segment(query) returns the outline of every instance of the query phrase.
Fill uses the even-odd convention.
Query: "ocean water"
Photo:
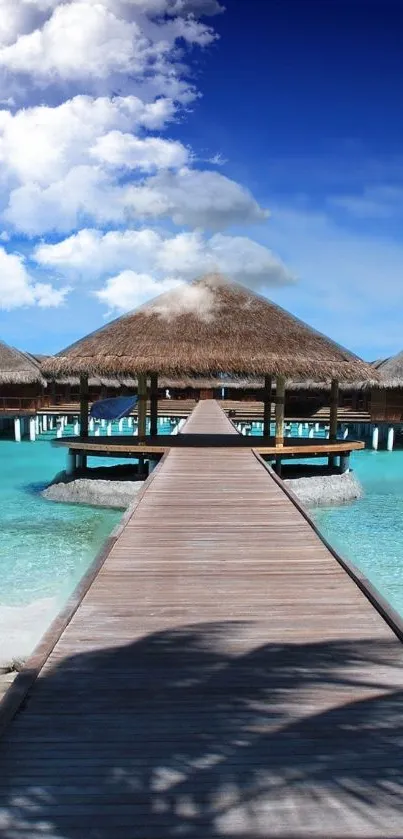
[[[58,612],[121,517],[122,512],[52,503],[42,498],[39,491],[65,466],[66,450],[53,448],[48,442],[22,443],[0,440],[0,664],[14,657],[24,656],[29,653],[51,620]]]
[[[397,450],[393,452],[365,450],[354,454],[351,459],[351,465],[364,488],[364,497],[344,506],[324,508],[317,508],[312,511],[315,522],[325,537],[340,554],[354,563],[377,588],[398,612],[403,616],[403,450]]]

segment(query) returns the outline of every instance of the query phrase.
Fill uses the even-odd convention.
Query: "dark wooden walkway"
[[[327,839],[403,837],[403,700],[402,644],[252,451],[216,449],[173,449],[152,476],[148,488],[44,667],[25,705],[12,723],[0,746],[0,836],[4,839],[173,839],[316,837]],[[188,432],[229,431],[229,423],[215,402],[199,403],[187,426]]]

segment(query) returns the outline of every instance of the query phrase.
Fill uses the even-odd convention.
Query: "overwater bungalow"
[[[41,371],[41,358],[34,356],[10,346],[0,340],[0,433],[14,431],[16,441],[26,434],[35,432],[32,422],[41,406],[47,383]]]
[[[321,381],[329,383],[330,418],[329,443],[335,443],[337,436],[337,416],[340,382],[377,380],[376,371],[356,356],[270,301],[219,275],[215,274],[199,278],[185,288],[176,288],[110,323],[80,340],[44,363],[42,370],[47,377],[56,380],[68,376],[80,377],[81,433],[77,446],[88,440],[89,381],[91,377],[116,378],[121,381],[131,377],[138,378],[138,402],[139,442],[146,446],[146,424],[147,398],[149,394],[151,421],[150,438],[157,436],[158,379],[206,377],[223,383],[226,377],[261,379],[264,408],[263,435],[269,442],[270,434],[271,404],[275,402],[275,435],[271,443],[279,458],[284,447],[284,410],[287,379]],[[272,387],[273,379],[275,383],[274,397]]]
[[[403,423],[403,350],[394,356],[374,362],[379,378],[378,384],[371,389],[371,421],[376,422],[396,423],[398,424]]]

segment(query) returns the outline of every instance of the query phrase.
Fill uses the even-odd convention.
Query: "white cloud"
[[[144,167],[152,168],[167,161],[169,165],[174,165],[175,159],[180,162],[187,159],[187,153],[180,143],[173,143],[152,137],[141,140],[126,132],[150,128],[154,129],[161,128],[173,115],[173,102],[161,99],[151,103],[145,103],[135,96],[108,98],[79,95],[54,108],[43,106],[20,110],[14,115],[7,111],[0,111],[0,161],[2,168],[2,179],[8,178],[11,182],[32,183],[47,186],[66,176],[74,166],[94,162],[94,157],[101,160],[104,149],[104,162],[116,166],[122,165],[118,157],[123,158],[126,147],[126,165],[130,166],[130,156],[135,166],[135,151],[130,149],[130,142],[139,144],[138,157]],[[114,146],[116,150],[116,163],[112,159]],[[110,161],[106,158],[110,147]]]
[[[212,2],[171,2],[120,0],[65,0],[34,3],[27,0],[6,0],[6,23],[0,31],[0,64],[7,72],[29,76],[34,84],[54,84],[57,80],[66,82],[107,80],[117,75],[146,76],[151,70],[163,80],[184,71],[176,66],[174,53],[178,39],[204,47],[213,41],[216,36],[209,26],[198,19],[204,14],[214,14],[220,11],[219,4]]]
[[[232,224],[257,222],[267,217],[267,212],[263,210],[245,188],[218,172],[194,170],[185,167],[178,172],[162,172],[148,179],[145,183],[128,187],[127,192],[127,205],[133,216],[143,218],[159,218],[170,217],[178,225],[184,225],[214,229],[224,228]]]
[[[109,311],[117,310],[122,312],[128,311],[149,299],[173,288],[180,281],[171,279],[157,280],[149,275],[140,273],[130,270],[126,270],[115,276],[110,278],[102,289],[95,292],[95,296],[103,303],[107,305]]]
[[[69,289],[56,289],[47,283],[35,283],[27,270],[23,259],[20,255],[8,253],[4,248],[0,246],[0,309],[10,310],[22,306],[56,307],[62,304]]]
[[[143,139],[117,131],[112,131],[98,139],[91,150],[91,155],[100,162],[116,167],[124,167],[149,172],[157,169],[180,168],[187,164],[189,159],[189,151],[180,142],[167,140],[156,137],[148,137]]]
[[[119,300],[126,300],[126,289],[131,301],[139,299],[138,291],[132,292],[135,277],[149,277],[156,286],[147,283],[142,299],[157,293],[161,283],[192,279],[204,273],[219,272],[258,290],[286,285],[293,281],[293,277],[278,257],[267,248],[245,237],[236,237],[217,234],[208,239],[203,238],[201,232],[181,233],[175,236],[159,233],[151,229],[119,231],[110,231],[104,234],[94,229],[83,229],[76,234],[56,244],[41,244],[34,253],[34,257],[41,266],[56,271],[71,281],[81,278],[90,284],[117,272],[119,279],[107,280],[100,297],[111,305],[115,291]]]

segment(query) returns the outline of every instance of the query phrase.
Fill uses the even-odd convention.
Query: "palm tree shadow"
[[[79,654],[64,660],[40,679],[0,748],[0,833],[6,839],[47,835],[67,839],[147,839],[215,837],[308,837],[403,836],[402,677],[398,669],[401,649],[396,640],[269,644],[250,650],[253,624],[235,622],[195,625],[158,632],[126,646]]]

